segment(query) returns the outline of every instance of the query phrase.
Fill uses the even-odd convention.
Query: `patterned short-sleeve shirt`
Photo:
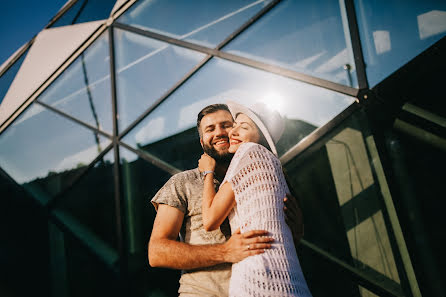
[[[202,219],[202,197],[204,180],[197,168],[176,174],[158,191],[151,201],[157,210],[159,204],[165,204],[176,208],[184,213],[184,218],[180,233],[181,240],[186,243],[198,245],[203,244],[213,244],[224,243],[230,236],[230,228],[227,220],[221,225],[220,229],[208,232],[204,230]],[[183,271],[181,276],[179,292],[181,296],[227,296],[231,271],[231,264],[227,263],[206,268]],[[219,182],[214,179],[215,186],[219,187]]]

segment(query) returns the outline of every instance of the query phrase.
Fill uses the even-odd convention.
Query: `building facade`
[[[442,1],[357,0],[321,1],[274,0],[192,1],[168,0],[112,1],[76,0],[68,2],[43,30],[0,67],[0,186],[1,196],[0,293],[5,296],[39,295],[54,296],[176,296],[180,271],[151,268],[147,260],[147,245],[155,215],[150,199],[173,174],[195,167],[202,152],[195,126],[197,113],[206,105],[233,100],[246,105],[261,101],[280,112],[286,121],[286,130],[278,144],[279,155],[293,193],[298,198],[304,214],[305,234],[298,251],[303,271],[313,296],[445,296],[446,266],[442,225],[446,157],[446,99],[442,90],[446,52],[446,3]]]

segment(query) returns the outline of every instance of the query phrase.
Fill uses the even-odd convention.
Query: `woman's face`
[[[253,121],[249,117],[242,113],[237,115],[235,120],[234,125],[232,129],[229,133],[230,142],[229,153],[235,153],[240,145],[240,144],[244,143],[249,142],[259,143],[260,139],[260,134],[257,127]]]

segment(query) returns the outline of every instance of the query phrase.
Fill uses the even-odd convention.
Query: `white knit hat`
[[[228,100],[227,103],[229,109],[234,119],[240,113],[247,115],[258,127],[265,137],[273,153],[278,156],[277,150],[275,144],[278,142],[284,131],[285,127],[284,121],[282,117],[277,111],[269,109],[266,105],[260,102],[256,103],[249,108],[233,101]]]

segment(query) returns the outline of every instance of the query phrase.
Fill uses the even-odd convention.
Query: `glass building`
[[[231,99],[244,104],[260,101],[280,111],[286,119],[286,132],[277,146],[291,188],[304,213],[305,235],[298,249],[303,271],[314,297],[335,296],[391,296],[395,297],[446,296],[446,262],[443,224],[446,173],[446,99],[442,88],[446,63],[446,2],[434,0],[419,1],[381,0],[298,1],[250,0],[211,1],[151,0],[76,0],[68,2],[42,31],[0,67],[0,296],[177,296],[179,271],[150,268],[147,259],[147,245],[155,215],[150,199],[173,174],[196,166],[201,150],[195,124],[197,113],[206,105]]]

